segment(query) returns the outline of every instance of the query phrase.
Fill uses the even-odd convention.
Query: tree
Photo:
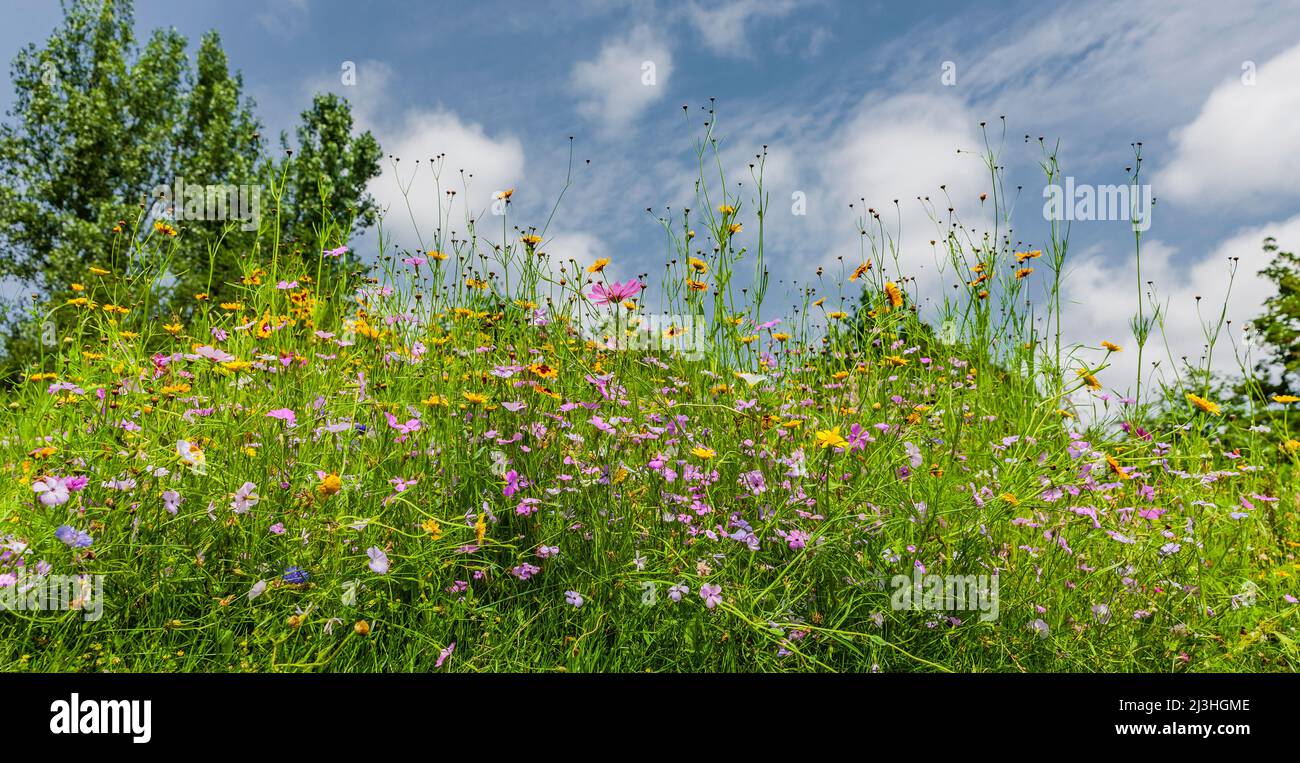
[[[284,180],[285,192],[279,204],[289,241],[312,242],[330,225],[334,244],[374,222],[374,202],[364,193],[367,182],[379,173],[380,146],[368,132],[355,137],[349,103],[335,96],[317,96],[297,127],[298,157],[271,160],[240,74],[232,72],[216,32],[204,34],[191,65],[187,40],[174,30],[153,30],[142,49],[135,41],[132,0],[63,0],[64,19],[41,47],[30,43],[10,64],[15,100],[0,128],[0,277],[19,281],[47,303],[67,298],[70,285],[82,281],[90,264],[113,268],[112,255],[142,217],[147,224],[160,216],[174,216],[180,232],[158,299],[165,311],[183,314],[194,307],[193,294],[206,291],[215,302],[239,276],[239,256],[256,244],[258,232],[220,215],[193,215],[186,198],[159,198],[159,189],[251,189],[259,206],[270,206],[269,191]],[[12,365],[31,355],[38,335],[33,326],[22,326],[22,310],[8,310],[5,354]]]
[[[252,115],[253,102],[248,99],[241,103],[242,75],[230,73],[225,53],[215,31],[203,36],[196,58],[196,73],[189,87],[184,116],[179,125],[176,157],[177,177],[183,177],[184,185],[260,187],[266,180],[264,147],[259,134],[260,125]],[[178,254],[176,293],[183,298],[206,291],[219,300],[226,284],[238,281],[238,264],[235,254],[249,249],[256,237],[256,228],[218,220],[188,226]],[[209,251],[219,243],[222,257],[209,259]],[[173,204],[183,204],[182,199],[171,199]]]
[[[174,31],[155,30],[141,54],[135,45],[130,0],[106,0],[97,4],[81,1],[64,4],[64,24],[54,32],[43,49],[32,44],[15,56],[10,69],[16,99],[0,132],[0,243],[5,253],[0,259],[0,276],[16,277],[50,290],[64,286],[83,270],[86,259],[98,259],[104,249],[104,234],[120,220],[136,218],[143,197],[173,169],[173,136],[186,104],[179,96],[187,69],[184,38]]]
[[[1264,240],[1264,251],[1273,255],[1272,262],[1259,273],[1277,286],[1277,293],[1263,302],[1263,313],[1252,322],[1257,342],[1264,348],[1265,354],[1258,362],[1256,370],[1261,389],[1266,395],[1292,393],[1300,389],[1300,258],[1293,253],[1280,251],[1273,236]]]
[[[369,131],[353,137],[353,120],[348,102],[333,93],[315,95],[311,107],[303,112],[297,132],[296,153],[286,134],[281,133],[281,143],[287,157],[280,169],[286,177],[284,195],[280,202],[281,216],[287,240],[296,244],[304,254],[314,257],[318,255],[317,246],[333,243],[323,239],[330,230],[345,237],[354,226],[362,228],[372,225],[377,217],[376,203],[365,189],[370,180],[380,174],[381,148]]]

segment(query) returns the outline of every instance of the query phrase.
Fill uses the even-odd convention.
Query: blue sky
[[[542,224],[563,183],[571,135],[579,170],[547,235],[553,256],[614,259],[613,275],[659,274],[667,241],[644,209],[680,208],[691,194],[691,147],[709,98],[717,98],[725,167],[749,206],[746,163],[764,145],[769,146],[769,262],[776,278],[802,280],[842,256],[856,264],[860,244],[848,203],[860,197],[881,210],[900,199],[901,273],[917,277],[923,298],[957,279],[934,262],[928,242],[936,232],[916,198],[946,185],[964,222],[986,223],[977,198],[988,178],[972,151],[983,147],[978,122],[1008,125],[1005,145],[993,134],[1012,186],[1021,185],[1013,238],[1040,248],[1046,235],[1038,145],[1023,142],[1025,134],[1060,142],[1064,171],[1082,185],[1124,183],[1133,141],[1143,141],[1144,175],[1159,203],[1144,242],[1144,270],[1170,305],[1165,334],[1172,355],[1199,355],[1202,339],[1194,308],[1196,294],[1217,305],[1225,294],[1227,258],[1242,257],[1231,303],[1235,330],[1251,317],[1268,291],[1257,277],[1263,235],[1276,235],[1284,248],[1300,248],[1300,2],[1010,2],[998,4],[715,0],[711,2],[332,2],[308,0],[156,2],[136,2],[137,27],[174,26],[193,40],[216,28],[270,131],[288,128],[316,90],[333,90],[352,100],[358,119],[409,172],[415,160],[446,151],[446,175],[462,168],[475,174],[467,199],[472,215],[485,210],[491,192],[516,187],[511,224]],[[1136,299],[1131,231],[1122,220],[1075,223],[1071,241],[1067,335],[1088,346],[1107,338],[1124,344]],[[57,3],[3,0],[0,54],[6,61],[26,42],[42,41],[60,18]],[[414,241],[391,170],[371,188],[390,211],[389,230],[403,243]],[[424,171],[411,196],[421,220],[432,213],[431,179]],[[1128,353],[1111,372],[1116,387],[1134,370]],[[790,213],[795,192],[808,199],[805,216]],[[342,66],[355,62],[356,84],[341,83]],[[645,61],[654,64],[654,84],[644,84]],[[13,100],[6,77],[0,106]]]

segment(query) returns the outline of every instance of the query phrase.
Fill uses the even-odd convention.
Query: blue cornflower
[[[83,531],[78,530],[69,525],[62,525],[55,530],[55,537],[70,547],[75,548],[83,548],[91,546],[93,542],[93,538],[88,534]]]

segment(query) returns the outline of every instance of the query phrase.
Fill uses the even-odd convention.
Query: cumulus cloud
[[[649,106],[664,97],[673,66],[671,50],[649,26],[639,24],[625,35],[607,41],[594,59],[575,63],[571,73],[570,86],[579,99],[577,108],[581,115],[598,124],[606,135],[627,127]]]
[[[969,153],[958,154],[958,150],[974,151],[982,145],[977,130],[978,121],[959,100],[933,95],[910,94],[864,103],[831,139],[820,168],[829,198],[844,202],[864,198],[866,206],[880,212],[887,230],[902,238],[904,256],[899,265],[906,275],[916,276],[930,264],[928,241],[941,234],[919,199],[929,198],[945,221],[949,197],[966,226],[978,226],[983,220],[977,196],[988,189],[988,172],[979,158]]]
[[[1204,206],[1263,204],[1268,207],[1300,197],[1300,121],[1296,118],[1300,108],[1300,48],[1299,44],[1261,65],[1253,73],[1253,85],[1249,84],[1250,68],[1214,89],[1193,121],[1173,131],[1174,156],[1167,167],[1156,176],[1155,185],[1158,196]]]
[[[411,106],[399,109],[393,90],[398,78],[389,63],[379,60],[365,59],[356,61],[351,84],[343,84],[341,71],[307,79],[301,87],[306,99],[311,93],[329,91],[347,98],[353,109],[355,131],[371,131],[382,147],[381,172],[366,188],[383,211],[383,233],[397,246],[404,249],[431,248],[439,223],[439,203],[442,208],[443,231],[447,235],[465,236],[469,220],[477,220],[480,238],[500,239],[500,226],[482,222],[483,217],[491,218],[493,193],[521,184],[525,179],[526,158],[522,139],[509,132],[490,133],[484,126],[464,119],[446,106]],[[436,157],[439,177],[433,177]]]
[[[431,247],[439,218],[438,204],[443,203],[444,234],[464,236],[468,231],[468,221],[490,216],[493,193],[521,184],[525,176],[525,153],[520,139],[510,134],[490,135],[481,125],[464,121],[450,110],[410,110],[396,126],[375,128],[377,136],[389,155],[401,161],[383,160],[383,174],[371,181],[369,189],[385,212],[386,231],[401,247]],[[479,236],[500,236],[499,226],[479,222]],[[430,159],[438,158],[439,177],[436,184]],[[447,189],[456,191],[448,210],[446,205]]]
[[[1164,330],[1151,336],[1144,354],[1144,386],[1152,377],[1151,361],[1160,361],[1159,376],[1171,381],[1172,371],[1183,369],[1183,357],[1197,367],[1206,349],[1206,328],[1218,323],[1221,308],[1227,302],[1226,322],[1209,364],[1217,372],[1235,372],[1239,368],[1237,354],[1248,349],[1243,333],[1247,323],[1257,317],[1261,304],[1276,291],[1271,283],[1257,274],[1270,261],[1261,246],[1265,237],[1274,236],[1283,250],[1300,248],[1300,215],[1287,219],[1241,230],[1218,244],[1204,257],[1187,262],[1175,247],[1156,241],[1144,243],[1142,253],[1143,281],[1154,281],[1157,298],[1165,311]],[[1137,311],[1136,261],[1132,256],[1118,261],[1092,252],[1071,265],[1065,283],[1066,310],[1063,322],[1066,339],[1094,348],[1104,339],[1122,344],[1124,352],[1111,357],[1111,367],[1101,375],[1102,381],[1122,392],[1130,390],[1137,373],[1137,357],[1128,321]],[[1095,363],[1103,357],[1100,350],[1083,355],[1083,362]],[[1229,283],[1230,259],[1238,257],[1235,277]]]
[[[946,234],[935,224],[921,199],[928,198],[945,224],[950,199],[964,226],[981,228],[987,222],[977,196],[987,189],[987,171],[978,156],[956,150],[975,151],[981,144],[977,120],[959,100],[941,95],[905,94],[865,98],[837,121],[811,118],[766,119],[778,129],[774,132],[747,131],[730,141],[748,152],[736,148],[728,158],[732,176],[748,179],[747,163],[753,161],[753,146],[769,145],[764,177],[772,205],[764,221],[770,249],[783,255],[775,264],[782,272],[806,275],[818,266],[833,267],[841,256],[850,270],[860,262],[863,243],[854,223],[870,207],[881,213],[883,231],[871,225],[882,246],[885,235],[892,237],[900,252],[899,262],[874,260],[892,274],[917,278],[923,297],[933,296],[942,286],[929,242]],[[834,125],[818,133],[818,124]],[[796,214],[796,202],[802,200],[802,209]]]

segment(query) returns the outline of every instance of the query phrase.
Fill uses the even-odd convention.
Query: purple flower
[[[283,576],[284,581],[291,584],[301,584],[306,582],[310,577],[306,570],[298,566],[289,566],[286,570]]]
[[[378,547],[370,547],[367,551],[370,561],[368,567],[377,574],[383,575],[388,573],[390,564],[388,557],[383,550]]]
[[[451,656],[455,649],[456,643],[453,641],[445,648],[441,650],[438,658],[435,664],[435,669],[441,668],[446,660]]]
[[[712,609],[721,603],[721,586],[714,584],[704,584],[699,591],[699,595],[704,601],[707,608]]]
[[[584,603],[584,598],[576,591],[569,590],[565,592],[566,602],[576,608],[580,608]]]
[[[59,477],[47,476],[35,481],[32,485],[32,489],[36,493],[41,504],[50,507],[61,505],[69,500],[70,492],[65,480]]]
[[[671,600],[675,602],[680,602],[683,595],[689,594],[689,588],[683,584],[678,584],[670,587],[668,595]]]
[[[509,470],[504,476],[506,484],[503,490],[504,497],[508,498],[512,496],[520,490],[522,485],[526,484],[515,470]]]
[[[855,451],[864,449],[868,443],[873,440],[868,431],[859,424],[855,423],[851,426],[847,439],[851,450]]]
[[[411,432],[420,431],[422,424],[418,418],[410,418],[405,423],[401,422],[391,413],[385,412],[386,419],[390,427],[397,430],[401,436],[409,435]]]
[[[904,447],[912,469],[919,468],[923,462],[923,457],[918,447],[910,441],[905,441]]]
[[[72,548],[83,548],[91,546],[93,542],[93,538],[83,531],[78,530],[69,525],[62,525],[55,530],[55,537],[62,542]]]
[[[534,575],[541,571],[540,567],[525,562],[516,567],[511,570],[511,574],[521,580],[527,580]]]
[[[418,484],[418,480],[406,480],[405,478],[395,477],[388,481],[393,485],[395,492],[400,493]]]
[[[260,496],[257,495],[257,486],[251,482],[245,482],[236,492],[231,503],[231,507],[236,514],[241,514],[247,512],[260,501]]]
[[[164,509],[171,514],[177,514],[179,506],[183,499],[177,491],[171,490],[167,490],[162,493],[162,498]]]
[[[272,534],[280,535],[285,533],[286,530],[283,524],[277,522],[270,527],[269,530]]]

